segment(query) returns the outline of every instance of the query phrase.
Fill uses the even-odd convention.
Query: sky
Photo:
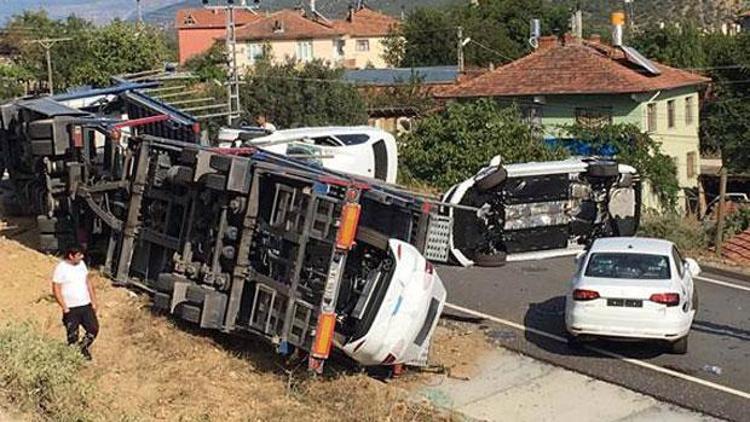
[[[21,13],[27,9],[45,9],[51,17],[56,18],[66,17],[73,14],[100,24],[105,23],[116,17],[123,19],[134,17],[136,13],[136,0],[0,0],[0,22],[5,23],[12,15]],[[144,13],[164,7],[177,2],[179,0],[141,0]]]

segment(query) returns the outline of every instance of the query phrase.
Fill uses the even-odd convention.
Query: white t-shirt
[[[77,265],[73,265],[65,261],[61,261],[55,268],[52,278],[53,282],[61,285],[61,292],[64,304],[69,308],[87,305],[91,303],[91,300],[88,289],[87,280],[88,270],[85,263],[81,262]]]

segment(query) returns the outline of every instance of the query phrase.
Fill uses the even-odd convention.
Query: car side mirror
[[[684,262],[685,268],[690,272],[692,276],[696,276],[700,274],[701,270],[700,266],[696,260],[692,258],[686,258]]]

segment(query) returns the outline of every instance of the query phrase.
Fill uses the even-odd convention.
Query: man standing
[[[277,130],[275,125],[268,121],[267,116],[264,114],[258,114],[256,117],[256,122],[258,126],[259,127],[265,130],[269,133],[273,133]]]
[[[68,345],[80,344],[81,352],[86,359],[91,360],[90,347],[98,333],[99,327],[96,315],[96,299],[94,289],[86,265],[83,261],[84,255],[80,247],[72,247],[65,252],[64,259],[55,268],[52,278],[52,286],[54,295],[63,312],[62,320],[66,330]],[[79,344],[79,337],[78,333],[81,324],[86,332],[83,339]]]

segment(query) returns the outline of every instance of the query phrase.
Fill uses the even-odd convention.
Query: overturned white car
[[[442,213],[452,221],[449,242],[451,255],[460,265],[499,266],[510,260],[537,259],[575,253],[594,239],[601,237],[634,235],[639,223],[641,197],[639,176],[633,167],[606,160],[591,158],[576,158],[558,161],[502,165],[498,155],[474,176],[448,190],[441,200],[449,206],[442,207]]]

